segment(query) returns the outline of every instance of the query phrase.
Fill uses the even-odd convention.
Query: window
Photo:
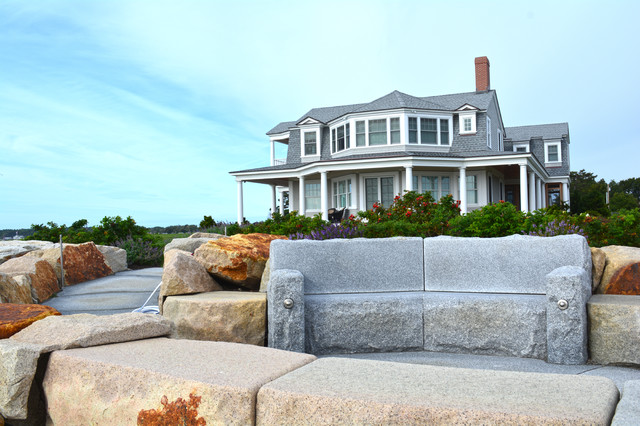
[[[518,147],[514,147],[516,148],[516,152],[527,152],[527,148],[524,146],[520,146]]]
[[[491,125],[491,121],[490,117],[487,116],[486,118],[486,122],[487,140],[487,146],[490,148],[492,148],[492,141],[491,136],[492,132]]]
[[[498,134],[498,148],[500,151],[504,151],[503,140],[503,135],[501,130],[499,129],[497,130]]]
[[[394,196],[394,184],[393,177],[377,177],[375,178],[365,178],[365,201],[366,209],[372,209],[374,203],[379,202],[383,205],[388,206],[392,204]]]
[[[369,120],[369,146],[380,145],[387,145],[387,119],[378,119],[376,120]]]
[[[435,201],[438,201],[444,196],[451,194],[450,185],[450,177],[446,176],[421,176],[421,193],[428,192],[431,194]],[[414,178],[414,185],[418,186]]]
[[[305,205],[307,209],[312,210],[321,210],[321,203],[320,196],[321,198],[320,187],[320,183],[305,183]]]
[[[478,204],[478,196],[477,177],[474,175],[470,175],[466,177],[467,195],[467,202],[470,204]]]
[[[464,132],[471,132],[472,130],[472,120],[470,117],[467,117],[463,118],[463,128]]]
[[[401,142],[400,135],[400,118],[390,118],[390,143],[393,144],[398,144]]]
[[[344,179],[346,180],[334,181],[333,184],[333,206],[336,208],[347,208],[351,206],[352,195],[351,184],[351,179]]]
[[[437,119],[421,118],[420,123],[421,133],[420,131],[421,141],[422,144],[437,144]]]
[[[561,160],[560,143],[555,143],[551,144],[545,144],[545,161],[549,163],[552,162],[561,162]]]
[[[459,128],[460,126],[459,132],[461,135],[470,134],[476,134],[476,111],[463,111],[459,113]]]
[[[561,185],[557,183],[553,184],[547,184],[547,206],[557,205],[561,205]]]
[[[366,136],[365,125],[365,121],[356,121],[356,146],[360,147],[361,146],[365,146],[366,144]]]
[[[418,121],[416,117],[409,117],[409,143],[418,143]]]
[[[414,175],[413,178],[413,183],[412,190],[418,192],[419,192],[419,176]]]
[[[332,152],[337,152],[342,151],[350,147],[350,127],[349,122],[336,128],[332,129],[331,136],[332,140],[331,144],[332,148]]]
[[[449,120],[444,119],[440,119],[440,144],[443,145],[449,145]]]
[[[529,147],[528,143],[522,143],[518,144],[514,144],[513,147],[513,151],[516,152],[529,152]]]
[[[304,155],[316,155],[317,153],[316,132],[305,132],[304,135]]]

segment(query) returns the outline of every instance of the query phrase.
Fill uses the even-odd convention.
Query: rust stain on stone
[[[62,315],[55,309],[45,305],[25,304],[2,303],[0,306],[0,339],[7,338],[25,328],[34,322],[51,315]]]
[[[69,245],[65,246],[63,251],[65,276],[65,284],[75,284],[107,276],[113,274],[113,271],[107,266],[103,255],[97,248],[93,242],[73,246]],[[60,258],[57,262],[60,263]]]
[[[242,259],[236,257],[231,259],[231,266],[219,266],[216,271],[232,280],[239,281],[243,281],[247,279],[248,275],[248,267],[246,263],[242,261]]]
[[[32,284],[35,288],[38,299],[40,303],[45,301],[48,299],[59,290],[57,275],[53,269],[46,261],[43,260],[36,263],[35,267],[36,271],[35,275],[31,274],[31,280]]]
[[[604,294],[633,295],[640,295],[640,263],[633,263],[622,268],[615,273],[610,280],[605,290]]]
[[[141,410],[138,415],[137,422],[138,426],[157,426],[172,425],[195,426],[202,426],[206,425],[206,421],[198,415],[197,409],[200,404],[202,397],[190,392],[188,401],[180,397],[169,403],[166,394],[161,399],[162,408],[158,410],[154,409],[146,410]]]
[[[230,237],[208,242],[208,244],[215,246],[225,251],[236,253],[238,257],[242,257],[253,258],[257,260],[266,260],[269,256],[269,250],[271,241],[278,239],[289,239],[284,236],[256,233],[252,234],[237,234]]]

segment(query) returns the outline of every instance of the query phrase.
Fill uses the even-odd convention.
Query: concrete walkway
[[[64,315],[83,313],[102,315],[131,312],[135,309],[141,307],[160,282],[162,275],[163,268],[148,268],[144,269],[125,271],[106,277],[66,287],[54,297],[42,304],[55,308]],[[157,291],[149,301],[148,305],[158,305],[158,295]]]

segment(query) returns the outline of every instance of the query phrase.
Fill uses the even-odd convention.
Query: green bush
[[[251,233],[262,233],[287,236],[298,233],[308,234],[315,230],[319,229],[323,226],[329,223],[321,218],[321,213],[312,217],[308,217],[299,215],[296,210],[284,215],[278,213],[274,213],[271,218],[265,221],[252,224],[244,225],[240,227],[242,233],[246,234]]]
[[[576,218],[579,225],[585,230],[590,247],[600,247],[610,245],[620,245],[636,247],[640,247],[640,210],[637,208],[631,210],[620,210],[617,214],[613,214],[607,218],[585,214],[578,215]]]
[[[163,254],[164,245],[157,245],[150,239],[137,238],[135,239],[129,236],[125,239],[117,241],[113,244],[117,247],[124,249],[127,253],[127,262],[130,267],[146,267],[161,266],[163,265],[164,253]]]
[[[500,202],[487,205],[466,215],[453,218],[450,222],[450,235],[469,237],[499,237],[522,233],[525,229],[525,214],[514,205],[507,202]]]

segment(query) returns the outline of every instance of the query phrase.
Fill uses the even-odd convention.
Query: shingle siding
[[[291,163],[293,164],[301,162],[301,152],[300,129],[291,129],[289,136],[289,140],[287,152],[287,164]]]

